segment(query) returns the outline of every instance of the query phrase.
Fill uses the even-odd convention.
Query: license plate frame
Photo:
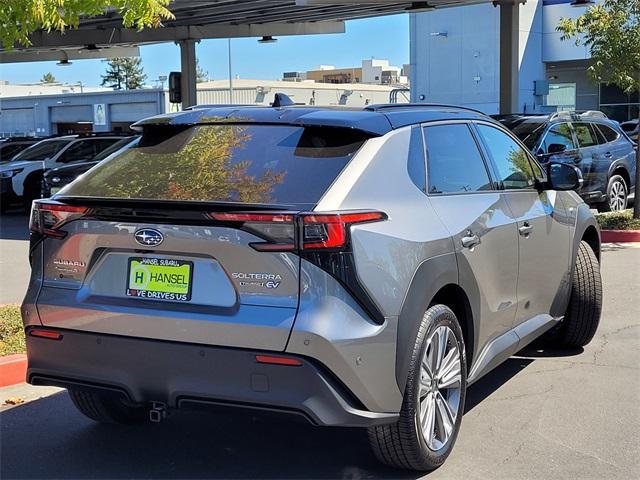
[[[194,261],[159,257],[148,257],[132,256],[127,259],[127,274],[125,286],[125,293],[127,297],[140,299],[183,303],[191,301],[192,296]],[[185,290],[184,283],[175,282],[175,287],[167,286],[172,283],[165,280],[171,279],[184,280],[186,275],[187,282]],[[142,276],[143,285],[136,284],[136,278],[131,276],[135,273]],[[171,277],[172,273],[182,278]],[[184,267],[188,267],[185,276]],[[146,288],[152,283],[151,288]],[[144,280],[147,275],[148,279]]]

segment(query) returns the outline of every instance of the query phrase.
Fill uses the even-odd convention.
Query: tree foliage
[[[171,0],[2,0],[0,11],[0,38],[3,48],[10,50],[18,45],[27,46],[31,44],[29,35],[40,28],[49,32],[53,30],[64,32],[66,29],[78,27],[81,18],[93,17],[98,16],[110,11],[116,11],[122,18],[124,27],[134,27],[138,29],[161,26],[162,19],[174,19],[173,15],[167,7]]]
[[[57,81],[55,77],[51,72],[46,72],[42,77],[40,81],[42,83],[56,83],[56,81]]]
[[[140,57],[120,57],[107,60],[108,65],[106,74],[102,76],[102,86],[108,86],[117,90],[125,89],[128,90],[141,88],[148,77],[144,72],[141,63]]]
[[[196,83],[200,83],[207,82],[209,78],[209,73],[201,67],[200,63],[198,59],[196,59]]]
[[[575,19],[562,18],[557,28],[562,34],[562,40],[575,39],[576,45],[584,45],[591,51],[592,64],[589,68],[589,72],[594,80],[614,84],[628,93],[640,89],[640,0],[607,0],[603,3],[589,7],[584,14]]]

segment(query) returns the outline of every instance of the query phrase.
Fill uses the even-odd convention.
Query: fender
[[[458,271],[455,252],[445,254],[430,258],[419,265],[413,277],[404,299],[398,320],[396,356],[396,379],[401,392],[404,392],[414,342],[423,314],[438,291],[443,287],[449,284],[458,284]]]

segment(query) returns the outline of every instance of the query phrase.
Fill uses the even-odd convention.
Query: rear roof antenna
[[[295,104],[290,97],[285,94],[281,93],[275,93],[274,102],[272,103],[272,107],[278,108],[279,107],[290,106]]]

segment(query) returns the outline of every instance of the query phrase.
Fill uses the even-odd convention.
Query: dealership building
[[[411,101],[461,104],[479,109],[487,113],[498,113],[500,101],[500,60],[501,28],[500,9],[488,3],[410,14]],[[561,34],[555,30],[561,18],[575,18],[583,13],[590,4],[577,0],[528,0],[520,7],[515,19],[518,25],[518,47],[519,82],[517,107],[511,113],[541,112],[561,110],[602,110],[609,116],[620,121],[638,117],[639,94],[626,95],[616,87],[596,84],[589,78],[587,70],[590,63],[589,50],[583,46],[577,46],[573,40],[561,40]]]
[[[5,83],[0,85],[0,137],[21,135],[42,136],[90,131],[99,132],[126,131],[131,124],[146,117],[179,110],[181,106],[169,102],[169,96],[167,90],[150,88],[116,91],[99,88],[87,88],[69,87],[10,85]],[[285,93],[296,103],[310,105],[339,105],[359,107],[374,103],[388,103],[392,97],[399,102],[407,102],[408,98],[403,94],[393,95],[395,88],[389,85],[345,84],[336,85],[311,81],[291,82],[287,81],[234,79],[230,88],[228,79],[201,83],[197,85],[197,104],[256,104],[267,105],[273,101],[275,93]]]

